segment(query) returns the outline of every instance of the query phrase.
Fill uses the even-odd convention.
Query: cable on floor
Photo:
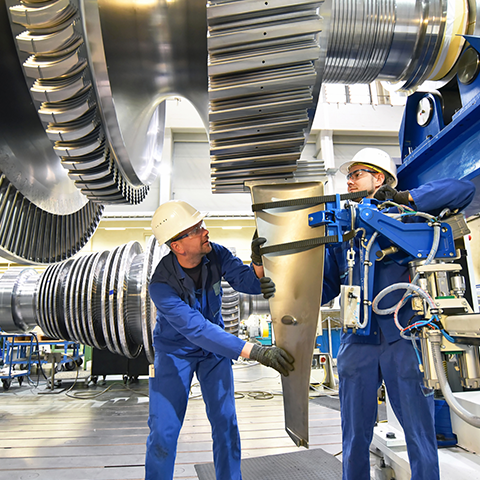
[[[148,393],[133,389],[123,384],[117,383],[113,383],[106,388],[99,392],[80,392],[70,393],[74,389],[78,382],[79,376],[79,367],[71,355],[65,355],[66,357],[71,359],[76,364],[76,375],[73,383],[67,391],[65,388],[58,390],[53,388],[38,392],[38,394],[58,394],[63,393],[70,398],[85,400],[97,398],[109,391],[114,387],[120,386],[122,390],[128,390],[141,396],[149,397]],[[33,388],[37,389],[39,385],[39,371],[37,383],[36,385],[29,376],[26,377]],[[41,365],[41,361],[39,360],[40,370],[46,380],[48,385],[49,378],[45,374]]]
[[[338,390],[329,387],[325,385],[322,385],[322,389],[326,389],[331,391],[333,393],[324,393],[323,390],[316,388],[315,384],[310,384],[310,388],[315,391],[321,394],[311,398],[318,398],[319,396],[332,397],[338,397]]]

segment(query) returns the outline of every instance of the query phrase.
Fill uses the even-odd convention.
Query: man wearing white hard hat
[[[423,388],[423,375],[419,370],[417,358],[411,341],[402,338],[392,315],[381,315],[371,312],[369,336],[343,332],[337,362],[342,422],[342,456],[343,480],[370,480],[369,449],[377,416],[377,391],[384,380],[392,408],[404,429],[412,480],[439,480],[439,472],[436,437],[435,433],[433,392]],[[346,176],[349,193],[367,191],[369,198],[375,198],[381,202],[388,201],[401,206],[409,206],[420,212],[426,212],[435,216],[440,214],[445,207],[452,211],[464,209],[473,199],[475,189],[472,183],[466,180],[444,179],[431,182],[409,191],[396,191],[397,173],[395,164],[387,152],[374,148],[364,148],[339,168]],[[344,243],[326,248],[322,304],[326,304],[339,294],[341,285],[348,281],[347,251],[351,245]],[[399,265],[387,257],[375,264],[373,298],[386,287],[396,283],[409,282],[408,265]],[[360,239],[358,235],[354,239],[355,263],[353,273],[353,284],[360,285],[362,262]],[[398,313],[399,323],[405,328],[415,314],[408,302]],[[399,304],[404,292],[398,290],[389,294],[384,307]],[[425,221],[420,217],[409,217],[404,221]],[[383,210],[394,213],[398,208]]]
[[[287,376],[293,368],[293,358],[281,348],[259,346],[245,341],[225,331],[221,311],[222,292],[221,281],[223,276],[236,291],[251,294],[263,294],[266,299],[274,295],[275,287],[271,279],[264,277],[260,246],[266,239],[259,238],[252,241],[252,263],[249,267],[224,247],[209,241],[208,231],[203,222],[204,216],[185,201],[169,201],[160,206],[152,218],[152,229],[159,244],[167,244],[171,251],[160,261],[151,280],[149,288],[150,295],[157,308],[157,320],[153,335],[155,355],[154,376],[150,378],[149,419],[150,434],[147,441],[146,468],[146,480],[173,480],[178,435],[184,419],[193,375],[199,380],[208,417],[212,427],[213,453],[217,480],[241,480],[240,460],[241,456],[240,443],[235,408],[233,376],[231,361],[240,356],[253,359]]]

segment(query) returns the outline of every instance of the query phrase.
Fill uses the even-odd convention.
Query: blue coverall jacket
[[[240,480],[240,441],[235,410],[233,376],[231,361],[239,356],[245,344],[243,340],[225,331],[221,311],[221,300],[222,296],[221,279],[225,278],[236,291],[252,294],[261,294],[260,283],[252,267],[245,265],[226,248],[211,242],[212,251],[202,259],[202,288],[196,290],[193,281],[183,270],[172,252],[163,258],[157,267],[149,285],[150,296],[157,309],[157,322],[154,330],[155,376],[150,378],[149,435],[147,442],[146,467],[146,480],[169,480],[173,478],[178,437],[184,418],[194,372],[200,383],[208,417],[212,427],[213,453],[217,480]]]
[[[341,403],[344,480],[370,480],[369,448],[377,415],[377,391],[384,379],[392,407],[405,432],[412,476],[412,480],[434,480],[439,478],[437,449],[434,422],[434,407],[432,395],[427,395],[423,386],[423,381],[411,342],[402,339],[391,315],[380,316],[372,312],[370,335],[361,335],[343,332],[337,362],[340,385],[339,395]],[[464,180],[445,179],[428,183],[410,191],[416,210],[437,216],[446,206],[452,210],[465,208],[473,199],[475,188],[471,182]],[[346,254],[349,244],[345,243],[339,246],[331,246],[326,248],[322,304],[327,303],[340,294],[340,286],[348,282],[348,273]],[[373,299],[384,288],[395,283],[409,281],[408,266],[398,265],[387,258],[383,261],[375,263]],[[386,308],[398,303],[405,291],[395,291],[380,302],[380,308]],[[404,327],[414,314],[408,303],[399,311],[399,321]],[[353,283],[360,285],[359,242],[356,238],[355,248],[356,252]]]

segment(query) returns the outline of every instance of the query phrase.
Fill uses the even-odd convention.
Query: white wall
[[[198,142],[175,142],[173,158],[172,198],[186,201],[201,211],[216,215],[228,215],[234,213],[238,215],[252,215],[250,193],[238,194],[211,194],[209,145],[206,141],[202,143]]]
[[[104,217],[115,216],[132,216],[147,217],[151,216],[160,203],[172,198],[185,200],[203,211],[216,215],[251,215],[251,203],[249,194],[212,194],[210,188],[210,162],[208,141],[204,126],[197,112],[187,100],[179,98],[167,99],[166,133],[160,168],[160,175],[151,186],[146,200],[138,206],[107,206]],[[356,152],[366,146],[376,146],[384,149],[394,157],[400,158],[400,151],[398,145],[398,131],[403,113],[403,106],[377,105],[332,104],[319,103],[309,139],[301,158],[316,158],[325,160],[326,168],[330,168],[329,181],[325,190],[329,193],[342,193],[346,191],[345,180],[342,174],[334,173],[342,163],[351,159]],[[323,158],[327,150],[331,150],[327,158]]]

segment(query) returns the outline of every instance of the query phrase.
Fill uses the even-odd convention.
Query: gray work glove
[[[266,300],[270,298],[273,297],[276,290],[274,282],[268,277],[263,277],[258,280],[260,280],[261,288],[261,292]]]
[[[283,349],[275,346],[269,347],[254,344],[250,354],[250,359],[257,361],[263,365],[273,368],[284,376],[288,376],[290,371],[294,370],[293,364],[294,358]]]
[[[394,202],[400,205],[410,205],[409,196],[409,191],[398,191],[390,186],[388,185],[382,185],[377,191],[374,195],[374,198],[380,201],[392,200]]]
[[[256,230],[252,239],[251,246],[251,258],[253,263],[258,266],[263,266],[262,259],[260,252],[260,248],[267,240],[263,237],[258,237],[258,235],[257,230]]]

